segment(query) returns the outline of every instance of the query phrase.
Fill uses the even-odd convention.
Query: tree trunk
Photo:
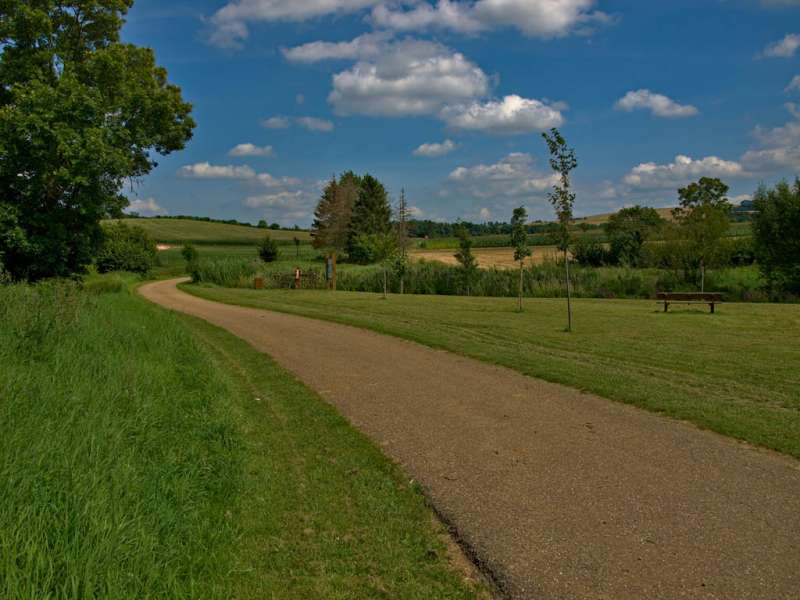
[[[401,275],[400,280],[400,286],[399,290],[401,295],[405,294],[404,293],[404,277],[405,276]]]
[[[383,271],[383,299],[387,299],[387,270],[386,266],[384,266]]]
[[[704,291],[705,281],[705,264],[703,260],[701,260],[701,293],[705,292]]]
[[[519,312],[523,312],[523,269],[524,261],[522,260],[520,261],[519,280],[519,285],[518,294],[519,292],[518,301],[518,308]]]
[[[566,250],[564,250],[564,254],[566,275],[567,304],[568,314],[568,326],[567,331],[570,332],[572,331],[572,322],[571,299],[571,288],[569,266],[569,258]]]

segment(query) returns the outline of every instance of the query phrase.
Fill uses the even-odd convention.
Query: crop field
[[[800,457],[800,344],[800,311],[796,305],[723,303],[716,315],[709,315],[706,308],[677,308],[665,315],[653,301],[576,300],[575,305],[575,333],[565,334],[565,304],[563,300],[528,299],[524,313],[516,313],[514,299],[395,295],[383,302],[378,295],[367,293],[229,289],[188,285],[183,288],[199,296],[218,301],[287,312],[368,328],[505,366],[531,376],[561,383],[680,419],[752,443]]]
[[[502,247],[498,248],[477,248],[472,251],[480,268],[518,268],[519,264],[514,259],[514,249],[509,247]],[[431,260],[450,265],[458,265],[453,249],[440,250],[414,249],[411,253],[412,260]],[[549,260],[555,260],[560,253],[555,246],[531,246],[532,256],[524,261],[525,266],[539,265]]]
[[[320,252],[307,243],[300,245],[299,249],[293,245],[280,245],[278,261],[272,263],[271,268],[284,270],[290,272],[296,265],[305,270],[313,267],[322,268],[323,264],[318,258]],[[201,261],[235,260],[247,259],[258,260],[255,244],[246,244],[229,245],[198,245],[196,249]],[[158,253],[159,266],[154,269],[154,274],[159,277],[172,276],[177,276],[185,273],[186,263],[181,254],[181,246],[176,245]]]
[[[267,234],[280,243],[290,244],[295,236],[303,242],[310,242],[310,233],[305,231],[260,229],[253,227],[187,219],[126,218],[120,221],[126,224],[143,228],[155,241],[166,244],[182,244],[188,242],[196,244],[219,245],[254,245]]]
[[[337,412],[283,369],[239,339],[206,323],[160,309],[131,294],[132,277],[112,275],[87,280],[85,292],[70,284],[0,287],[0,482],[0,597],[5,599],[58,598],[343,598],[383,597],[461,599],[483,597],[483,587],[458,568],[417,486],[411,485],[369,440],[349,426]]]

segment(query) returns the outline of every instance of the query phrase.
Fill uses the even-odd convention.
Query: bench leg
[[[665,313],[669,311],[668,310],[669,303],[665,301],[664,304],[664,311]]]
[[[712,301],[710,304],[710,310],[711,314],[715,314],[715,305]]]

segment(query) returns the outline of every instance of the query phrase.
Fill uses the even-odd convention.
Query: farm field
[[[565,306],[563,300],[528,299],[525,313],[516,313],[512,299],[417,296],[394,296],[383,302],[377,294],[303,291],[260,291],[184,285],[184,290],[211,300],[280,311],[364,327],[505,366],[528,375],[564,384],[677,418],[739,439],[800,458],[800,349],[795,342],[800,334],[800,310],[794,305],[748,304],[723,304],[715,316],[708,315],[704,309],[680,309],[664,315],[654,301],[577,300],[575,304],[575,333],[565,334]]]
[[[514,249],[509,247],[500,247],[498,248],[474,248],[473,253],[478,262],[478,266],[484,268],[494,267],[499,268],[518,268],[518,264],[514,259]],[[417,260],[432,260],[455,266],[459,264],[455,257],[453,249],[441,250],[415,249],[411,251],[411,258]],[[538,265],[550,260],[555,260],[560,253],[556,246],[531,246],[532,256],[524,261],[525,266]]]
[[[57,284],[0,287],[0,479],[9,485],[0,486],[0,540],[0,598],[256,598],[378,597],[475,598],[484,591],[455,568],[422,496],[375,447],[309,389],[248,344],[201,321],[164,311],[129,293],[133,278],[114,275],[88,279],[85,291]]]
[[[187,219],[126,218],[119,220],[127,225],[141,227],[157,242],[167,244],[182,244],[188,242],[195,244],[222,245],[254,245],[266,235],[282,243],[292,243],[294,236],[305,242],[310,242],[310,233],[305,231],[260,229],[253,227]],[[117,221],[104,221],[108,223]]]
[[[296,265],[304,269],[313,267],[322,268],[323,263],[317,260],[319,253],[307,243],[303,243],[299,248],[299,259],[298,250],[294,245],[279,245],[279,258],[272,266],[289,271]],[[258,259],[255,243],[233,245],[229,244],[213,245],[196,245],[200,261],[207,261],[243,259]],[[177,276],[185,273],[186,263],[181,254],[181,246],[177,245],[158,253],[160,265],[153,270],[153,274],[158,277]]]

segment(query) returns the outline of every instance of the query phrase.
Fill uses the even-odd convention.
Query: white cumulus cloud
[[[800,35],[798,34],[791,33],[786,35],[782,39],[768,45],[762,52],[762,56],[770,58],[792,58],[800,46]]]
[[[592,11],[596,0],[478,0],[474,2],[462,1],[440,0],[435,3],[412,1],[380,4],[373,9],[372,20],[377,26],[397,30],[416,31],[432,28],[447,29],[464,33],[473,33],[508,27],[515,28],[528,36],[546,38],[561,37],[595,24],[610,21],[608,15],[599,11]]]
[[[359,114],[387,116],[420,115],[435,113],[445,105],[484,96],[489,90],[489,79],[481,69],[462,55],[434,42],[414,40],[404,40],[391,45],[376,60],[360,60],[352,68],[333,75],[333,89],[329,96],[329,101],[339,115]]]
[[[303,204],[304,192],[300,190],[292,191],[288,191],[284,190],[276,193],[266,194],[246,197],[244,205],[250,208],[261,208],[265,207],[276,208],[299,208]]]
[[[517,95],[509,95],[500,100],[492,100],[484,103],[474,102],[469,104],[447,106],[442,110],[441,115],[447,125],[454,129],[470,131],[479,131],[492,134],[507,135],[528,133],[562,125],[564,121],[558,105],[546,104],[540,100],[523,98]]]
[[[785,89],[784,91],[787,93],[794,91],[800,91],[800,75],[795,75]]]
[[[375,32],[361,35],[349,41],[336,42],[316,41],[291,48],[282,49],[283,56],[291,62],[304,63],[313,63],[325,60],[356,60],[372,58],[377,56],[385,50],[388,41],[392,39],[392,34],[387,32]]]
[[[310,131],[323,132],[330,132],[334,130],[334,123],[328,120],[307,116],[303,117],[298,117],[296,121],[298,125]]]
[[[280,116],[274,116],[262,120],[261,123],[262,126],[269,129],[284,129],[290,127],[290,122],[288,118]]]
[[[469,167],[459,166],[450,173],[448,179],[462,191],[475,198],[495,198],[501,196],[514,198],[539,196],[558,182],[558,176],[553,173],[540,173],[533,168],[534,160],[528,153],[511,153],[496,163],[490,164],[480,164]]]
[[[413,156],[424,157],[438,157],[446,155],[453,151],[458,146],[451,140],[447,138],[444,142],[438,143],[426,143],[422,144],[413,151]]]
[[[652,92],[647,89],[638,89],[640,90],[630,91],[623,97],[616,102],[616,109],[628,112],[636,110],[648,110],[653,114],[660,117],[671,118],[679,118],[697,115],[699,111],[696,107],[689,105],[683,105],[664,95]]]
[[[800,170],[800,109],[793,103],[786,103],[785,107],[793,118],[781,126],[769,129],[765,129],[759,126],[755,128],[754,134],[763,147],[759,149],[748,150],[742,157],[742,162],[750,169],[757,172],[796,171]]]
[[[330,14],[341,14],[355,12],[377,4],[380,0],[233,0],[218,10],[209,20],[213,30],[210,39],[212,44],[226,48],[240,48],[249,36],[249,24],[261,22],[300,22]]]
[[[334,130],[335,124],[328,120],[320,118],[308,116],[294,117],[278,116],[274,116],[261,120],[261,125],[266,128],[271,129],[285,129],[294,124],[310,131],[319,132],[330,132]]]
[[[253,179],[256,175],[255,171],[250,167],[246,165],[241,166],[225,165],[213,165],[208,162],[204,162],[183,166],[178,172],[181,177],[201,179],[238,179],[240,180]]]
[[[135,213],[143,215],[149,215],[162,214],[166,213],[166,210],[158,204],[154,198],[151,197],[146,199],[138,199],[131,201],[125,211],[128,213]]]
[[[632,169],[623,179],[624,183],[635,189],[667,189],[676,188],[700,177],[738,177],[747,176],[748,174],[739,162],[724,160],[715,156],[711,156],[700,159],[694,159],[685,155],[677,155],[672,163],[664,164],[658,164],[651,162],[640,164]]]
[[[260,147],[250,143],[244,143],[236,146],[229,151],[229,156],[234,157],[248,157],[252,156],[259,157],[270,157],[274,156],[274,151],[272,146],[266,146]]]

